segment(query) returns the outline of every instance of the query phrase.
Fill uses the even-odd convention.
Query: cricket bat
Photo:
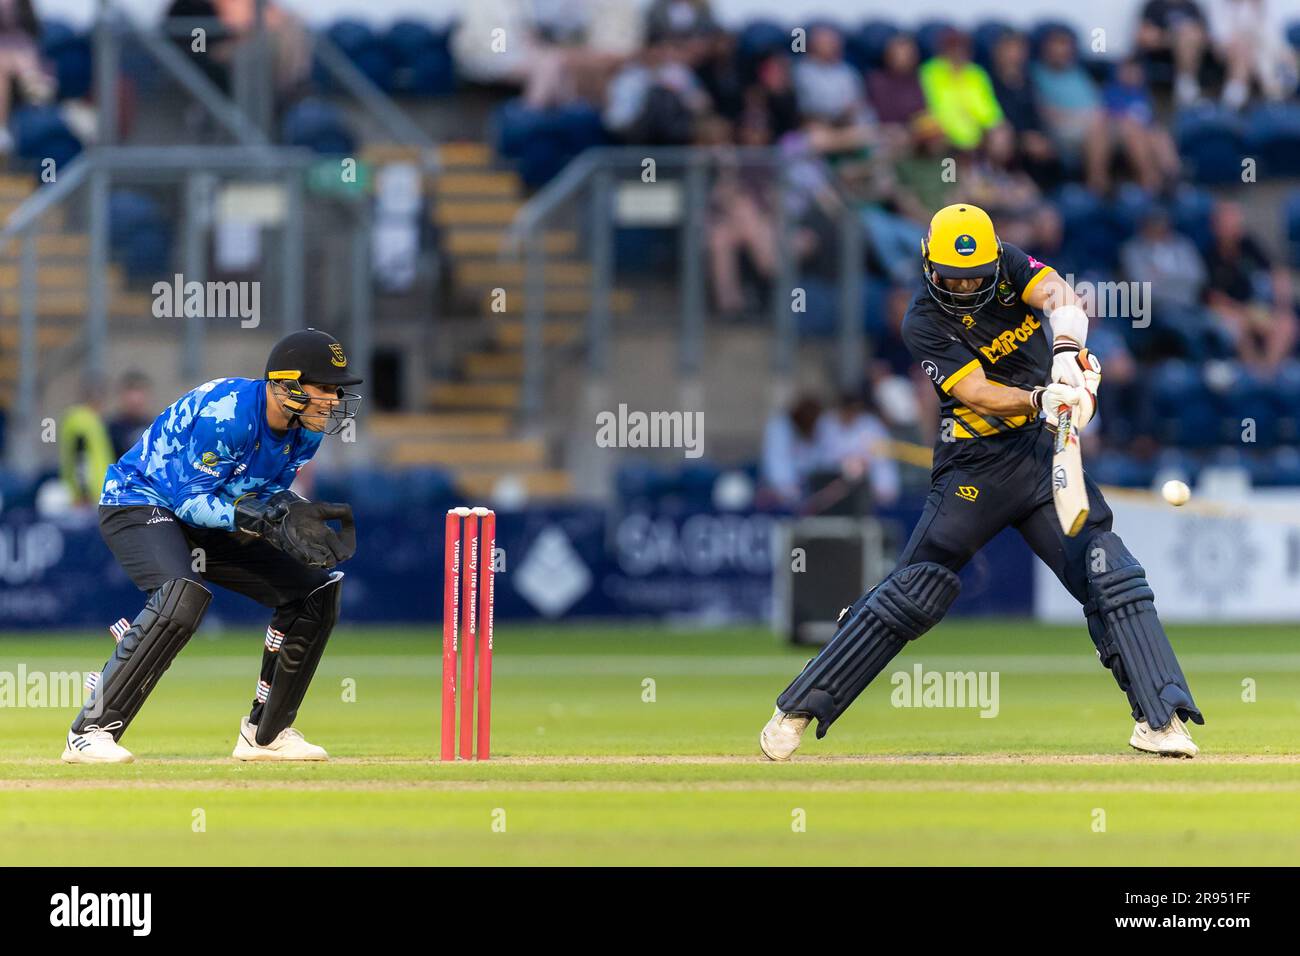
[[[1062,405],[1058,410],[1058,421],[1052,463],[1052,494],[1058,518],[1065,536],[1074,537],[1081,530],[1089,515],[1089,502],[1084,482],[1078,434],[1072,423],[1072,413],[1069,406]]]

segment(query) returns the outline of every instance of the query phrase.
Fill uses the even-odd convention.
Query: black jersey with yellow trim
[[[1053,269],[1014,246],[1004,243],[999,287],[992,301],[969,315],[957,317],[942,310],[922,287],[908,305],[902,328],[904,342],[941,399],[941,417],[952,419],[951,437],[958,439],[982,438],[1021,428],[1038,420],[1032,416],[1001,417],[981,415],[959,403],[950,390],[976,368],[982,368],[989,382],[1028,389],[1047,383],[1052,359],[1050,328],[1042,312],[1031,307],[1023,300]]]

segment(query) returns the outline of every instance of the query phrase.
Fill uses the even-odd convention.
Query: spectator
[[[54,91],[54,83],[41,64],[38,47],[41,29],[30,0],[0,0],[0,154],[11,152],[14,143],[8,129],[10,115],[12,88],[17,84],[28,101],[42,103],[50,99]]]
[[[805,394],[797,397],[789,409],[770,418],[764,428],[761,469],[761,495],[777,504],[788,506],[799,504],[807,492],[808,479],[818,467],[819,461],[815,436],[817,423],[822,413],[822,404],[815,396]]]
[[[1097,194],[1106,194],[1109,190],[1113,142],[1096,84],[1078,62],[1073,35],[1065,30],[1053,29],[1043,39],[1040,61],[1032,67],[1031,73],[1041,109],[1059,151],[1066,157],[1082,160],[1086,185]]]
[[[646,40],[652,44],[668,40],[708,39],[721,32],[712,14],[708,0],[654,0],[646,11]]]
[[[274,55],[274,75],[276,90],[288,94],[300,88],[307,82],[312,56],[310,35],[302,20],[279,4],[266,0],[262,13],[262,26],[272,43]],[[241,40],[251,37],[257,30],[257,0],[213,0],[222,26]]]
[[[1194,242],[1171,229],[1169,213],[1157,205],[1147,213],[1137,235],[1125,243],[1120,252],[1121,266],[1128,279],[1142,284],[1142,289],[1149,290],[1148,299],[1151,336],[1135,322],[1130,324],[1129,344],[1145,359],[1164,353],[1186,357],[1194,361],[1226,357],[1231,354],[1231,346],[1213,315],[1200,304],[1206,281],[1205,264]]]
[[[1297,322],[1288,270],[1275,265],[1254,238],[1246,233],[1242,208],[1234,202],[1218,202],[1211,216],[1212,245],[1206,257],[1207,280],[1205,301],[1222,319],[1232,334],[1239,357],[1261,375],[1269,376],[1290,354],[1297,343]]]
[[[988,75],[980,66],[971,61],[970,39],[959,31],[949,29],[942,34],[939,44],[939,54],[921,66],[920,81],[928,108],[951,143],[960,150],[970,150],[979,146],[986,132],[1005,121]]]
[[[82,382],[80,402],[66,410],[59,424],[60,479],[66,488],[72,505],[78,507],[90,507],[99,503],[107,470],[114,460],[112,443],[102,417],[103,399],[103,386],[98,380],[90,376]]]
[[[767,145],[776,142],[789,133],[799,128],[801,121],[794,87],[792,70],[789,58],[782,53],[768,55],[757,63],[755,82],[744,92],[744,103],[740,121],[740,141],[746,145]]]
[[[113,448],[115,458],[119,458],[135,445],[143,432],[155,419],[157,411],[153,398],[151,384],[147,376],[137,371],[130,371],[123,375],[119,383],[117,409],[107,426]]]
[[[838,30],[821,24],[810,29],[807,53],[797,58],[794,80],[798,105],[813,147],[820,153],[841,153],[857,151],[873,143],[875,118],[867,102],[860,74],[843,59],[843,44]]]
[[[175,33],[170,34],[172,42],[180,52],[205,74],[210,81],[229,95],[231,59],[236,44],[233,37],[225,33],[225,26],[219,22],[218,11],[214,0],[173,0],[166,12],[166,19],[187,20],[209,20],[211,25],[207,30],[205,49],[198,51],[193,50],[192,23],[177,24]]]
[[[643,19],[633,0],[609,0],[538,6],[518,0],[466,0],[460,11],[451,44],[458,71],[472,82],[522,86],[525,105],[538,110],[564,106],[583,94],[599,99],[611,74],[643,46]]]
[[[1208,33],[1205,17],[1195,0],[1148,0],[1141,12],[1136,44],[1140,56],[1148,67],[1166,65],[1173,69],[1175,101],[1181,106],[1189,105],[1201,97],[1200,74],[1208,43]]]
[[[1042,189],[1057,187],[1064,177],[1064,172],[1054,144],[1046,132],[1034,87],[1028,72],[1029,43],[1023,34],[1007,30],[1000,38],[992,50],[991,77],[997,100],[1011,130],[1016,161]]]
[[[696,74],[713,104],[714,110],[721,116],[734,123],[738,120],[744,107],[744,85],[736,53],[736,41],[735,36],[720,30],[705,39],[703,54],[695,68]]]
[[[838,472],[838,476],[850,484],[866,483],[873,503],[877,505],[891,505],[898,497],[900,485],[898,463],[888,455],[885,447],[890,438],[889,432],[879,417],[872,413],[864,392],[849,391],[842,394],[835,408],[825,411],[818,419],[815,434],[818,457],[822,467]]]
[[[926,108],[925,96],[918,76],[919,51],[915,42],[907,33],[898,33],[891,37],[884,50],[881,68],[872,71],[867,77],[867,91],[870,104],[878,120],[884,125],[907,129],[917,115],[921,114]]]
[[[1103,96],[1108,121],[1116,130],[1130,166],[1140,184],[1149,191],[1157,193],[1172,185],[1178,177],[1180,164],[1176,148],[1167,130],[1156,122],[1153,107],[1140,62],[1135,57],[1117,63],[1112,80],[1104,87]]]
[[[1266,98],[1272,101],[1283,101],[1295,91],[1297,83],[1297,56],[1285,40],[1285,24],[1275,14],[1278,4],[1269,5],[1268,0],[1215,0],[1210,16],[1211,33],[1227,67],[1227,77],[1222,93],[1223,105],[1234,110],[1240,109],[1249,101],[1252,79]]]
[[[699,80],[685,62],[682,49],[667,44],[659,44],[647,48],[618,72],[609,84],[603,117],[606,128],[625,143],[643,145],[685,145],[693,142],[697,120],[708,112],[711,104]]]

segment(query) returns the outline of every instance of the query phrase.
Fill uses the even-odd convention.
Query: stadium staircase
[[[38,320],[37,337],[38,358],[43,369],[55,368],[61,359],[70,360],[79,346],[88,306],[85,277],[88,268],[89,234],[68,227],[64,207],[57,207],[45,215],[36,241],[37,277],[36,311]],[[14,407],[19,361],[21,288],[20,283],[21,244],[14,239],[0,247],[0,407],[8,411]],[[118,265],[109,266],[110,314],[114,317],[150,315],[151,296],[127,290],[124,274]],[[0,176],[0,223],[9,217],[38,187],[34,175],[7,173]]]
[[[371,429],[386,443],[389,459],[399,464],[438,467],[450,473],[462,491],[475,499],[488,499],[503,479],[516,482],[531,499],[564,498],[574,492],[570,473],[555,466],[555,451],[544,436],[526,431],[521,421],[525,292],[523,261],[500,257],[505,232],[524,203],[524,186],[515,172],[498,166],[490,146],[481,142],[450,142],[439,147],[440,173],[429,177],[430,214],[442,254],[444,282],[457,312],[468,312],[479,326],[458,351],[449,375],[444,373],[429,383],[421,413],[373,416]],[[580,254],[578,232],[565,229],[547,232],[544,242],[547,254],[545,343],[551,353],[577,348],[584,337],[583,321],[590,302],[590,266]],[[632,310],[632,295],[625,290],[613,290],[612,307],[616,313]],[[394,158],[392,148],[372,147],[365,154],[372,162]],[[496,288],[505,291],[505,310],[492,309]]]

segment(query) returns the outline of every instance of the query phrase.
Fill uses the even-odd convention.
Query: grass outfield
[[[1300,651],[1292,627],[1177,627],[1172,635],[1208,724],[1194,730],[1203,755],[1194,761],[1160,760],[1127,749],[1131,725],[1123,697],[1097,663],[1084,630],[1013,622],[950,622],[923,638],[888,671],[998,671],[998,713],[986,719],[975,709],[894,708],[884,675],[820,742],[810,737],[791,764],[760,761],[755,740],[776,695],[806,658],[758,630],[690,632],[624,627],[499,627],[493,717],[494,761],[444,766],[435,760],[439,657],[434,630],[340,630],[330,645],[297,725],[336,758],[323,765],[241,765],[228,756],[256,682],[261,636],[253,630],[195,639],[166,676],[123,741],[138,757],[127,767],[67,767],[57,760],[72,708],[0,706],[0,864],[924,864],[1293,864],[1300,855]],[[0,675],[99,668],[112,643],[106,635],[0,636]],[[1243,682],[1250,679],[1258,699],[1243,702]]]

